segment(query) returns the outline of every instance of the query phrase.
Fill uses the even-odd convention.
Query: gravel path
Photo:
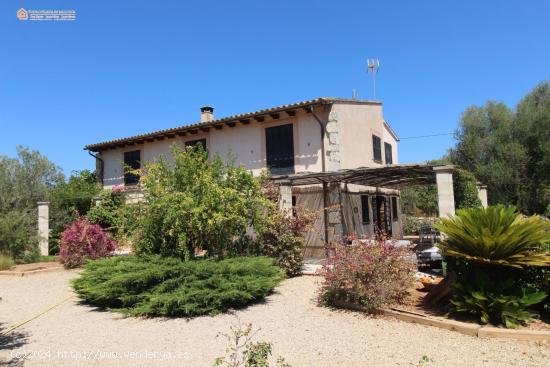
[[[274,344],[274,355],[282,355],[293,366],[538,366],[550,366],[550,346],[531,343],[492,339],[481,339],[435,328],[396,321],[369,317],[359,313],[333,310],[317,306],[314,299],[319,278],[304,276],[284,281],[265,302],[237,312],[241,321],[261,328],[257,338],[270,341]],[[216,334],[229,331],[229,325],[236,323],[234,315],[169,320],[125,318],[116,313],[104,312],[82,304],[74,297],[22,327],[8,338],[0,337],[0,363],[10,361],[15,364],[14,355],[28,355],[23,366],[92,366],[211,366],[215,357],[222,355],[227,342]],[[79,275],[73,271],[61,271],[23,277],[0,277],[0,328],[4,329],[34,316],[72,295],[68,281]],[[427,360],[419,363],[425,355]]]

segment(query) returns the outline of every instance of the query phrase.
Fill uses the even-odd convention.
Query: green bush
[[[124,198],[121,194],[108,190],[100,192],[100,198],[99,202],[91,207],[87,214],[87,217],[90,223],[99,225],[105,229],[112,229],[116,230],[119,226],[121,221],[120,209],[124,204]]]
[[[4,270],[8,270],[12,268],[15,264],[15,263],[10,255],[0,253],[0,271]]]
[[[36,211],[30,210],[23,210],[13,209],[5,213],[0,214],[0,252],[11,255],[14,259],[19,259],[25,256],[29,256],[33,253],[38,253],[37,219]]]
[[[543,292],[550,296],[550,267],[529,267],[522,270],[518,278],[518,283],[522,284],[539,292]],[[540,304],[536,306],[541,313],[545,314],[550,318],[550,297],[547,296]]]
[[[230,163],[226,163],[218,156],[209,160],[208,153],[199,144],[196,148],[188,147],[184,151],[173,144],[172,153],[174,163],[170,164],[162,157],[158,162],[147,164],[140,182],[145,189],[145,208],[139,224],[141,233],[137,248],[140,253],[174,256],[184,259],[190,259],[198,248],[206,249],[209,255],[223,257],[233,252],[232,245],[246,234],[248,228],[257,228],[262,222],[264,215],[262,208],[264,202],[259,181],[243,167],[235,167]]]
[[[470,172],[461,168],[456,168],[453,174],[453,189],[455,202],[455,206],[457,209],[474,208],[481,207],[481,202],[478,195],[477,181],[475,176]]]
[[[439,218],[431,218],[417,217],[406,215],[406,217],[404,214],[402,223],[403,231],[404,235],[418,235],[418,229],[423,226],[432,226]]]
[[[176,258],[151,255],[149,256],[137,256],[117,257],[93,261],[87,264],[80,277],[73,282],[74,289],[81,298],[93,305],[118,311],[131,315],[180,317],[187,316],[211,315],[227,311],[228,309],[242,307],[262,299],[271,292],[283,277],[280,270],[272,264],[272,260],[264,257],[250,257],[232,258],[219,261],[207,260],[183,261]]]
[[[550,222],[536,216],[525,218],[512,207],[506,207],[499,205],[486,208],[460,209],[454,217],[441,219],[440,223],[434,225],[447,237],[437,246],[443,251],[444,255],[462,258],[471,262],[521,268],[527,266],[550,266],[550,255],[547,249],[542,248],[542,244],[550,241]]]
[[[453,285],[453,295],[451,301],[452,305],[451,312],[464,313],[477,316],[483,324],[492,323],[501,323],[508,328],[516,328],[529,323],[538,317],[538,313],[529,308],[543,301],[546,297],[546,293],[542,292],[538,292],[534,289],[520,286],[514,277],[510,277],[504,280],[500,279],[496,281],[491,280],[488,276],[483,273],[478,271],[468,282],[458,282]]]
[[[99,201],[88,212],[87,217],[90,223],[97,224],[110,232],[121,246],[129,246],[133,247],[138,240],[140,235],[140,218],[145,204],[141,202],[133,203],[127,203],[124,195],[121,190],[116,187],[112,190],[105,190],[100,193]]]

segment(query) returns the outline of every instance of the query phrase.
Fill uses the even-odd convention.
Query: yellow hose
[[[56,304],[55,304],[42,312],[27,320],[19,323],[7,330],[7,331],[0,333],[1,336],[4,336],[8,334],[14,330],[36,319],[54,308],[62,304],[67,301],[75,295],[71,295],[63,300]]]

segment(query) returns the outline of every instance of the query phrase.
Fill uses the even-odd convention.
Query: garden
[[[488,324],[510,328],[529,327],[532,322],[537,321],[535,329],[550,330],[550,303],[548,297],[550,290],[550,221],[538,216],[525,217],[514,208],[498,205],[485,208],[458,209],[456,216],[441,219],[435,226],[443,233],[443,240],[437,245],[443,254],[446,267],[445,278],[438,283],[421,284],[416,272],[416,266],[409,260],[411,253],[409,248],[395,246],[391,241],[359,242],[354,246],[340,245],[329,258],[324,268],[324,280],[320,295],[321,302],[338,307],[360,306],[365,311],[375,313],[384,307],[388,307],[418,314],[440,316],[473,323]]]
[[[218,157],[209,158],[208,153],[200,146],[183,149],[172,147],[173,162],[161,159],[129,174],[137,175],[145,198],[139,202],[127,202],[123,186],[101,191],[91,173],[81,171],[65,181],[35,152],[21,151],[23,164],[41,168],[41,174],[51,178],[44,191],[52,203],[53,224],[51,249],[55,256],[46,259],[59,260],[67,269],[80,268],[79,276],[71,281],[72,288],[85,304],[131,316],[185,318],[226,313],[264,302],[285,279],[302,274],[304,234],[310,227],[315,215],[296,209],[288,213],[279,210],[279,189],[263,175],[259,177]],[[483,208],[467,194],[469,189],[457,189],[470,204],[461,206],[454,217],[440,220],[435,225],[444,237],[438,245],[445,262],[445,279],[426,293],[419,292],[419,276],[411,249],[383,238],[361,241],[347,238],[330,252],[322,272],[322,279],[317,296],[319,305],[341,308],[359,307],[370,314],[389,308],[410,309],[474,323],[489,324],[510,328],[527,327],[538,319],[538,325],[547,325],[550,308],[547,295],[550,291],[549,265],[550,221],[538,216],[525,217],[514,208],[500,205]],[[3,221],[3,233],[14,232],[1,246],[9,261],[28,262],[47,260],[37,257],[32,230],[15,232],[13,228],[26,229],[22,224],[35,197],[24,197],[30,193],[22,192],[10,202],[2,202],[3,208],[15,208],[12,221]],[[264,359],[269,347],[258,352]],[[242,338],[250,329],[235,333]],[[13,161],[10,169],[17,171],[18,167]],[[123,255],[111,256],[123,249]],[[11,189],[20,184],[14,181]]]
[[[144,195],[143,202],[131,203],[125,199],[124,187],[115,187],[111,190],[100,190],[93,175],[86,172],[77,173],[66,182],[56,174],[56,168],[36,152],[21,150],[21,164],[10,162],[13,168],[29,172],[29,167],[44,166],[37,174],[44,176],[46,170],[52,178],[44,190],[52,204],[52,255],[47,259],[58,260],[68,269],[82,267],[81,276],[72,283],[78,295],[89,304],[130,315],[180,317],[184,316],[213,315],[260,301],[270,294],[283,278],[301,274],[303,235],[313,217],[305,212],[286,213],[279,211],[279,190],[263,176],[255,177],[243,168],[225,162],[218,156],[209,161],[208,154],[202,147],[182,149],[172,146],[173,164],[164,159],[146,165],[143,170],[127,172],[139,176]],[[15,240],[9,238],[5,241],[21,246],[3,246],[6,262],[39,262],[46,259],[36,255],[36,238],[29,227],[27,235]],[[110,256],[121,249],[127,250],[124,256]],[[26,219],[34,215],[29,203]],[[38,198],[26,198],[30,204]],[[22,183],[14,181],[12,189]],[[12,174],[16,179],[22,175]]]

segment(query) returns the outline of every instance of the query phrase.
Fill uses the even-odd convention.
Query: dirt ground
[[[70,280],[78,276],[78,272],[61,270],[21,277],[0,276],[0,328],[4,332],[14,325],[32,319],[6,336],[0,336],[0,364],[35,366],[211,366],[216,357],[223,355],[228,342],[222,337],[216,337],[221,332],[228,332],[237,317],[244,323],[252,322],[255,328],[261,328],[255,339],[273,342],[274,356],[283,356],[292,366],[536,366],[550,366],[550,346],[539,343],[477,338],[431,327],[372,317],[356,312],[336,310],[318,306],[315,300],[319,277],[305,276],[283,281],[276,291],[263,302],[236,312],[236,316],[228,314],[190,319],[152,319],[126,318],[116,313],[103,311],[80,303],[71,291]]]

